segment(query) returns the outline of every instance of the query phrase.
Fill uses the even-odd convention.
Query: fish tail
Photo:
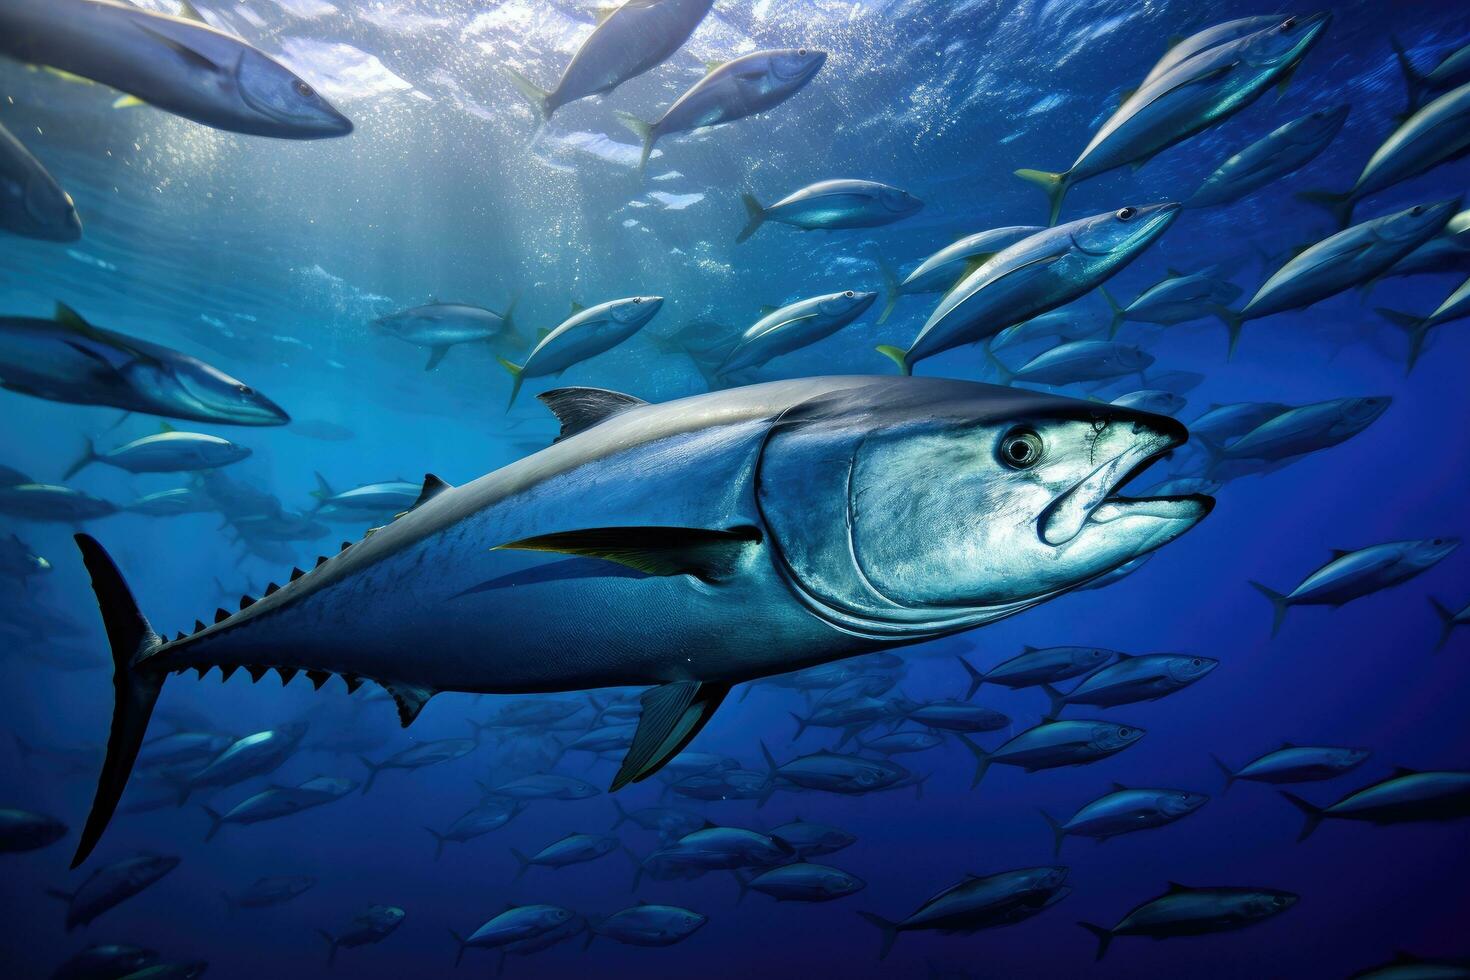
[[[317,932],[329,945],[327,964],[329,968],[334,965],[339,946],[336,938],[326,931],[318,929]]]
[[[1006,366],[990,348],[988,342],[985,346],[985,355],[995,371],[1000,384],[1010,386],[1016,378],[1016,373]]]
[[[527,77],[521,73],[509,67],[503,67],[503,70],[522,95],[531,105],[537,114],[538,124],[543,125],[549,120],[555,108],[551,103],[550,92],[536,85]]]
[[[1422,351],[1424,342],[1430,327],[1429,318],[1415,315],[1378,306],[1374,311],[1395,326],[1403,330],[1408,335],[1409,343],[1407,358],[1406,374],[1412,371]]]
[[[965,696],[966,701],[971,700],[982,685],[986,679],[986,675],[977,670],[971,663],[962,656],[957,655],[956,659],[968,674],[970,681],[969,687]]]
[[[617,812],[617,816],[610,829],[616,829],[621,826],[628,820],[629,816],[626,810],[616,798],[611,800]]]
[[[633,880],[630,886],[630,891],[636,891],[640,884],[645,870],[643,861],[629,848],[625,845],[622,845],[623,849],[633,861],[635,865]]]
[[[956,736],[975,757],[976,761],[976,770],[972,780],[972,790],[978,786],[991,764],[991,754],[984,749],[963,733],[956,733]]]
[[[891,315],[902,293],[902,285],[895,269],[880,253],[875,260],[881,277],[885,299],[883,307],[876,321],[879,326],[886,322]]]
[[[435,840],[435,848],[434,861],[440,860],[445,842],[445,837],[431,827],[423,827]]]
[[[210,819],[212,823],[204,838],[205,843],[211,840],[222,828],[224,818],[220,813],[207,805],[201,803],[201,807]]]
[[[1245,320],[1242,314],[1222,305],[1215,304],[1209,307],[1211,313],[1219,319],[1226,326],[1228,334],[1227,361],[1232,359],[1238,346]]]
[[[311,491],[310,495],[314,498],[319,501],[318,510],[321,503],[333,496],[335,496],[335,492],[319,471],[314,472],[317,483],[317,489]]]
[[[891,345],[878,345],[875,350],[891,360],[897,365],[904,376],[912,376],[912,367],[907,358],[907,352],[902,348]]]
[[[363,795],[367,794],[383,767],[370,759],[364,755],[359,755],[359,758],[363,765],[369,770],[368,775],[363,784],[362,791]]]
[[[1103,286],[1099,285],[1096,290],[1106,302],[1111,312],[1111,319],[1108,334],[1109,339],[1114,339],[1124,323],[1125,317],[1124,309]]]
[[[1421,103],[1426,85],[1424,77],[1413,65],[1400,41],[1394,35],[1390,35],[1390,43],[1393,49],[1397,63],[1403,76],[1406,88],[1407,102],[1405,111],[1399,119],[1401,121],[1415,112]]]
[[[1351,222],[1356,200],[1352,192],[1305,191],[1295,194],[1297,199],[1328,211],[1341,229],[1345,229]]]
[[[512,297],[504,312],[501,316],[504,326],[504,333],[514,341],[519,348],[529,342],[529,338],[519,330],[514,320],[514,315],[521,298],[521,292],[516,292]]]
[[[62,477],[63,481],[69,480],[86,467],[99,459],[93,439],[84,436],[84,450],[77,460],[70,465]]]
[[[531,860],[522,852],[515,848],[509,848],[510,852],[517,861],[519,866],[512,880],[517,881],[525,874],[531,865]]]
[[[880,930],[882,938],[878,957],[880,961],[888,956],[898,935],[899,929],[899,924],[884,918],[874,913],[859,911],[859,915]]]
[[[747,216],[747,223],[734,240],[738,244],[747,240],[759,229],[766,219],[766,210],[751,193],[743,193],[741,197]]]
[[[1038,809],[1038,811],[1049,827],[1054,837],[1054,856],[1059,856],[1061,847],[1066,834],[1063,824],[1051,816],[1048,812],[1043,809]]]
[[[78,867],[94,849],[114,812],[126,786],[166,675],[146,668],[146,660],[163,644],[140,610],[115,563],[98,542],[86,533],[74,536],[91,580],[110,644],[114,668],[114,709],[107,750],[94,799],[70,867]]]
[[[1224,775],[1225,781],[1221,793],[1222,796],[1229,791],[1237,777],[1235,772],[1222,760],[1217,756],[1211,753],[1211,758]]]
[[[1064,198],[1070,186],[1069,171],[1059,172],[1049,172],[1025,168],[1014,171],[1016,176],[1039,187],[1047,196],[1049,204],[1049,226],[1056,226]]]
[[[1103,927],[1080,920],[1077,924],[1095,936],[1099,945],[1094,959],[1099,962],[1105,955],[1113,938],[1113,932]]]
[[[449,929],[448,931],[458,945],[455,961],[455,967],[460,966],[465,952],[468,947],[467,942],[454,929]]]
[[[732,873],[738,886],[738,890],[736,904],[740,904],[750,890],[749,881],[740,873],[739,869],[733,869]]]
[[[506,412],[512,407],[521,388],[523,381],[523,366],[518,366],[504,358],[497,358],[500,364],[512,375],[512,388]]]
[[[1067,703],[1065,694],[1050,684],[1044,683],[1039,686],[1048,699],[1049,704],[1044,719],[1048,721],[1055,720]]]
[[[1274,590],[1256,581],[1250,581],[1250,585],[1259,591],[1272,603],[1274,614],[1271,635],[1273,639],[1277,634],[1290,606],[1289,597]]]
[[[1440,619],[1442,625],[1441,632],[1435,650],[1443,648],[1448,641],[1455,626],[1455,613],[1431,595],[1428,600]]]
[[[801,717],[794,712],[790,712],[791,716],[797,723],[797,728],[792,740],[800,738],[810,724],[810,719]]]
[[[644,172],[657,138],[653,125],[630,113],[619,111],[614,114],[623,125],[640,138],[642,144],[638,170],[640,178]]]
[[[1304,841],[1315,831],[1324,817],[1325,810],[1287,791],[1281,791],[1281,795],[1304,813],[1305,821],[1297,839],[1298,842]]]

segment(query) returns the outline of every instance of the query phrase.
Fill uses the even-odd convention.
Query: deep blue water
[[[0,803],[57,815],[72,831],[52,847],[4,857],[0,946],[7,976],[43,976],[87,943],[124,942],[155,948],[169,961],[208,960],[210,977],[322,976],[327,956],[317,929],[338,932],[369,903],[402,906],[406,922],[382,943],[340,952],[335,973],[358,978],[450,974],[454,941],[512,903],[551,902],[596,919],[642,899],[697,910],[710,922],[681,945],[653,950],[577,938],[507,965],[507,976],[858,976],[1341,977],[1407,950],[1423,956],[1465,956],[1470,840],[1465,821],[1379,828],[1332,820],[1299,845],[1300,814],[1268,786],[1240,782],[1224,796],[1211,752],[1238,766],[1286,741],[1371,747],[1372,759],[1350,776],[1293,790],[1324,805],[1395,768],[1470,769],[1463,691],[1470,682],[1470,629],[1434,653],[1440,627],[1427,596],[1459,609],[1470,596],[1470,555],[1462,549],[1418,579],[1337,609],[1295,608],[1273,640],[1270,608],[1247,580],[1288,590],[1338,550],[1403,539],[1470,535],[1464,330],[1442,327],[1407,377],[1401,336],[1372,312],[1375,305],[1428,313],[1463,279],[1440,275],[1392,279],[1249,325],[1231,362],[1217,321],[1123,331],[1167,368],[1203,372],[1181,420],[1216,403],[1391,395],[1393,407],[1363,434],[1272,474],[1230,481],[1210,518],[1118,585],[1068,596],[971,634],[907,649],[899,692],[916,700],[964,695],[956,651],[987,668],[1031,645],[1090,644],[1128,652],[1182,651],[1222,661],[1200,684],[1156,702],[1071,714],[1127,721],[1149,732],[1137,747],[1089,766],[1029,774],[999,766],[971,793],[972,756],[956,742],[900,760],[928,778],[923,787],[855,797],[776,790],[769,803],[680,801],[722,825],[768,829],[797,815],[847,829],[858,843],[823,859],[866,880],[865,891],[827,904],[784,904],[738,891],[729,873],[638,886],[626,854],[516,878],[512,848],[532,853],[569,831],[603,832],[615,818],[611,797],[535,803],[504,828],[435,856],[430,835],[480,800],[480,787],[526,772],[512,745],[488,738],[468,757],[417,772],[383,772],[370,793],[202,841],[209,822],[198,805],[120,814],[87,867],[65,869],[91,797],[112,704],[107,669],[60,671],[35,659],[49,645],[101,655],[107,644],[67,524],[2,521],[55,567],[42,581],[0,592],[7,622],[50,609],[80,634],[4,642],[5,727],[38,753],[0,746]],[[338,488],[432,472],[458,485],[531,452],[555,434],[555,421],[529,396],[505,413],[509,378],[479,344],[457,348],[430,374],[420,351],[373,331],[370,319],[432,296],[500,309],[516,294],[525,329],[560,323],[570,302],[654,292],[668,299],[647,332],[666,335],[695,318],[745,327],[764,305],[878,283],[877,254],[904,268],[972,230],[1044,220],[1044,202],[1012,169],[1062,169],[1175,36],[1262,10],[1244,5],[723,0],[679,55],[605,99],[568,106],[533,147],[531,113],[495,68],[504,60],[547,83],[592,26],[573,3],[252,1],[198,6],[313,81],[358,127],[347,139],[302,144],[221,133],[148,108],[110,109],[115,93],[0,62],[0,118],[73,194],[87,231],[72,245],[0,237],[0,315],[44,315],[61,299],[97,323],[202,356],[266,393],[299,420],[326,420],[353,436],[326,442],[287,428],[189,427],[226,436],[254,450],[226,472],[305,510],[318,471]],[[1188,212],[1108,289],[1129,299],[1166,272],[1226,263],[1247,298],[1269,272],[1258,256],[1319,240],[1336,229],[1294,191],[1349,186],[1404,106],[1389,33],[1425,68],[1470,39],[1470,17],[1450,4],[1345,3],[1288,88],[1134,171],[1125,168],[1081,185],[1067,197],[1066,218],[1187,195],[1228,154],[1311,109],[1351,103],[1347,126],[1320,159],[1230,207]],[[1178,824],[1106,842],[1066,841],[1071,896],[1026,923],[968,936],[906,933],[885,961],[859,909],[897,920],[961,877],[1051,862],[1051,838],[1037,810],[1066,816],[1116,783],[1207,791],[1212,802]],[[387,700],[268,678],[254,687],[244,675],[172,678],[153,722],[241,735],[304,718],[314,737],[356,732],[374,760],[426,739],[461,737],[510,699],[445,693],[405,732]],[[121,514],[85,526],[110,549],[152,622],[171,631],[361,534],[362,524],[292,546],[285,562],[244,556],[215,512],[163,519]],[[662,144],[641,187],[613,108],[651,114],[698,78],[703,60],[798,43],[832,52],[812,86],[767,116]],[[1243,931],[1163,942],[1121,936],[1100,964],[1078,919],[1109,925],[1169,883],[1278,887],[1302,896],[1288,913]],[[920,215],[887,228],[822,234],[773,225],[738,247],[742,191],[769,202],[810,181],[846,176],[885,180],[926,200]],[[109,432],[118,412],[2,393],[0,462],[55,483],[91,435],[105,447],[156,431],[158,420],[136,415]],[[801,695],[764,686],[734,693],[691,747],[762,769],[760,741],[781,761],[832,744],[829,731],[792,736]],[[872,344],[911,340],[935,297],[908,297],[882,328],[872,316],[760,371],[760,379],[892,371]],[[640,336],[554,382],[612,388],[658,402],[705,390],[698,371]],[[178,869],[88,927],[67,933],[51,889],[71,890],[95,867],[142,850],[181,856]],[[272,776],[220,791],[210,805],[230,806],[268,784],[367,772],[355,755],[305,748]],[[1360,219],[1464,192],[1470,171],[1462,160],[1391,188],[1358,206]],[[229,912],[220,897],[268,874],[313,874],[316,887],[277,908]],[[187,480],[91,466],[72,485],[119,503]],[[984,686],[975,698],[1029,727],[1046,707],[1042,693]],[[969,347],[923,364],[919,373],[987,380],[984,358]],[[606,787],[617,762],[571,753],[555,769]],[[653,805],[664,785],[658,777],[616,795],[623,807]],[[621,842],[642,856],[657,837],[624,824]],[[496,955],[469,951],[462,972],[494,970]]]

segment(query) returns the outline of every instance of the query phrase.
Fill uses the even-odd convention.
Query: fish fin
[[[555,443],[591,428],[611,417],[631,408],[649,404],[634,396],[610,390],[590,387],[566,387],[546,391],[536,396],[553,414],[562,425]]]
[[[439,692],[422,686],[385,682],[378,683],[391,695],[397,708],[402,728],[407,728],[412,724],[428,701]]]
[[[359,759],[369,771],[369,773],[362,786],[362,793],[365,795],[369,791],[377,776],[384,766],[376,763],[364,755],[359,755]]]
[[[1245,320],[1241,314],[1222,305],[1210,305],[1209,310],[1214,315],[1226,326],[1228,334],[1227,360],[1232,359],[1237,349]]]
[[[1237,777],[1234,771],[1224,762],[1217,756],[1211,753],[1211,758],[1219,768],[1225,777],[1225,782],[1221,792],[1222,797],[1230,789]]]
[[[1298,200],[1320,207],[1328,211],[1337,222],[1340,228],[1344,229],[1350,224],[1356,200],[1352,192],[1304,191],[1294,195]]]
[[[1080,920],[1077,924],[1094,935],[1098,942],[1098,947],[1095,957],[1095,961],[1100,961],[1105,955],[1113,938],[1113,932],[1106,928]]]
[[[1180,883],[1176,881],[1171,880],[1167,882],[1166,894],[1171,894],[1179,892],[1195,891],[1192,887]]]
[[[747,222],[743,229],[739,232],[735,240],[737,244],[742,243],[750,238],[766,220],[766,210],[752,194],[744,193],[741,197],[747,216]]]
[[[888,956],[899,933],[899,924],[884,918],[874,913],[859,911],[859,915],[880,930],[882,938],[878,957],[880,961]]]
[[[215,836],[223,826],[224,818],[220,813],[207,805],[201,803],[201,807],[207,815],[211,821],[211,825],[204,838],[206,843]]]
[[[653,125],[638,118],[630,113],[620,111],[613,113],[623,125],[640,138],[641,142],[641,154],[637,169],[640,176],[644,173],[649,158],[657,138]]]
[[[523,366],[517,365],[504,358],[497,358],[500,364],[512,375],[512,388],[506,412],[512,407],[521,388],[524,379],[523,372]]]
[[[517,881],[528,871],[532,864],[531,859],[518,849],[513,847],[508,849],[518,863],[518,868],[512,880]]]
[[[148,723],[166,675],[143,669],[145,660],[163,643],[139,609],[117,566],[98,542],[87,534],[76,534],[75,539],[90,577],[110,644],[114,668],[114,709],[107,749],[94,800],[70,867],[78,867],[95,848],[120,800],[147,729]]]
[[[506,549],[551,552],[597,558],[622,564],[653,576],[691,575],[707,583],[714,583],[732,576],[749,548],[760,543],[763,537],[757,527],[741,525],[728,530],[658,526],[611,527],[582,529],[536,536],[497,546],[495,550]]]
[[[1000,384],[1009,386],[1016,379],[1016,373],[1006,366],[987,345],[985,349],[986,357],[990,362],[997,375],[997,379]]]
[[[151,17],[145,22],[140,19],[132,21],[135,27],[157,40],[188,64],[216,74],[227,70],[213,58],[199,50],[189,42],[199,33],[194,25],[183,25],[164,19]]]
[[[907,359],[907,350],[891,345],[878,345],[875,350],[891,360],[897,365],[903,375],[908,376],[912,374],[912,368]]]
[[[1258,582],[1251,581],[1250,584],[1265,596],[1273,604],[1274,616],[1271,633],[1272,637],[1276,635],[1286,615],[1290,605],[1288,597]]]
[[[1392,771],[1391,778],[1398,778],[1408,776],[1418,775],[1422,770],[1401,766],[1396,766]]]
[[[1120,109],[1138,90],[1135,86],[1131,88],[1125,88],[1120,91],[1118,96],[1117,105]]]
[[[118,110],[148,105],[141,99],[132,95],[123,95],[114,100],[111,106],[114,110]]]
[[[729,692],[730,684],[705,684],[695,681],[677,681],[650,689],[641,696],[642,709],[633,741],[612,782],[609,792],[613,792],[632,782],[642,781],[655,773],[692,740],[712,716]]]
[[[1302,811],[1306,820],[1297,838],[1298,842],[1304,841],[1316,830],[1325,814],[1325,810],[1289,792],[1281,791],[1280,795]]]
[[[1039,187],[1047,196],[1049,204],[1049,226],[1056,226],[1064,198],[1070,185],[1069,172],[1049,172],[1032,169],[1020,169],[1015,171],[1016,176]]]
[[[550,100],[550,93],[533,83],[528,77],[509,67],[502,67],[504,72],[524,97],[531,105],[537,116],[539,125],[549,120],[555,109]]]
[[[339,946],[337,939],[325,930],[318,929],[317,932],[329,945],[327,965],[330,967],[334,965]]]
[[[880,326],[887,321],[903,293],[902,284],[896,269],[879,253],[876,257],[876,264],[882,280],[884,296],[884,305],[875,323]]]
[[[1067,704],[1066,695],[1050,684],[1044,683],[1039,687],[1049,700],[1048,709],[1042,720],[1049,721],[1055,720]]]
[[[1097,291],[1105,301],[1111,311],[1111,319],[1108,334],[1110,340],[1116,337],[1125,320],[1125,310],[1102,285],[1098,285]]]
[[[1441,622],[1441,633],[1435,648],[1436,651],[1444,647],[1451,635],[1455,625],[1455,613],[1431,595],[1428,600]]]
[[[439,345],[431,348],[424,370],[429,371],[435,369],[440,363],[450,350],[449,345]]]
[[[966,702],[972,699],[986,679],[986,675],[977,670],[972,664],[962,656],[957,655],[956,659],[968,674],[970,682],[965,698]]]
[[[1407,105],[1402,118],[1407,118],[1417,110],[1422,99],[1425,86],[1424,76],[1414,67],[1401,43],[1396,36],[1390,35],[1390,42],[1406,86]]]
[[[1285,70],[1278,79],[1275,85],[1277,97],[1279,99],[1284,96],[1301,64],[1300,59]]]
[[[179,0],[179,10],[176,16],[180,18],[197,22],[203,24],[208,25],[201,13],[190,0]]]
[[[408,509],[410,513],[445,491],[453,489],[452,485],[431,473],[426,472],[420,494]]]
[[[984,749],[963,733],[956,733],[956,736],[975,757],[977,764],[976,771],[972,781],[972,790],[976,788],[988,770],[991,763],[991,754]]]
[[[1038,811],[1049,827],[1054,837],[1054,856],[1059,856],[1061,847],[1066,834],[1063,824],[1051,816],[1047,811],[1040,809]]]
[[[85,467],[99,459],[93,439],[84,437],[85,448],[81,456],[73,463],[68,468],[62,477],[63,481],[68,481]]]
[[[1422,351],[1423,345],[1431,325],[1430,318],[1418,316],[1386,308],[1379,307],[1374,310],[1379,315],[1404,331],[1408,335],[1409,347],[1407,358],[1406,374],[1412,371]]]

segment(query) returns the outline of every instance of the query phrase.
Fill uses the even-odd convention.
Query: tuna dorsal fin
[[[94,327],[90,324],[74,309],[65,303],[57,302],[53,319],[59,324],[79,333],[92,337],[96,332]]]
[[[729,62],[725,60],[713,59],[705,61],[704,65],[707,73],[713,73]]]
[[[537,328],[536,338],[537,344],[551,334],[552,330],[549,328]]]
[[[1023,645],[1022,652],[1025,653],[1032,653],[1036,652],[1039,648],[1032,645]]]
[[[1130,788],[1116,781],[1111,784],[1114,792],[1125,792]]]
[[[582,312],[588,307],[576,300],[572,300],[570,303],[571,314],[574,315]]]
[[[177,15],[181,18],[208,25],[199,11],[190,0],[180,0],[180,8]]]
[[[1397,778],[1411,776],[1419,774],[1421,770],[1401,766],[1394,768],[1390,778]]]
[[[414,510],[433,499],[441,493],[453,487],[432,473],[426,473],[421,491],[414,503],[410,506],[409,511]]]
[[[159,433],[169,433],[178,431],[175,427],[168,422],[164,421],[165,422],[160,422]]]
[[[759,307],[759,312],[762,317],[768,316],[778,311],[779,307],[767,304]]]
[[[1121,662],[1131,659],[1136,655],[1122,652],[1118,652],[1116,655],[1116,659]]]
[[[637,397],[605,389],[586,387],[567,387],[555,389],[541,393],[537,397],[555,416],[562,425],[556,442],[591,428],[603,421],[630,408],[648,404]]]
[[[392,697],[397,708],[402,727],[407,728],[412,724],[430,698],[438,692],[425,687],[389,682],[379,682]]]
[[[541,535],[497,546],[496,550],[505,549],[550,552],[596,558],[621,564],[653,576],[691,575],[710,584],[732,576],[742,555],[762,540],[761,532],[753,526],[741,526],[728,530],[658,526],[592,528]]]
[[[216,60],[198,48],[200,30],[192,25],[186,25],[160,18],[153,18],[148,21],[134,21],[135,26],[171,50],[181,59],[191,65],[216,74],[224,70]]]
[[[1345,549],[1330,549],[1330,553],[1334,561],[1347,556],[1352,553],[1351,550]]]
[[[1137,92],[1137,87],[1127,88],[1120,91],[1117,104],[1120,108],[1124,104]]]
[[[1280,750],[1288,750],[1293,749],[1297,747],[1294,743],[1288,741],[1284,741],[1280,746]]]
[[[1168,882],[1167,893],[1171,894],[1184,891],[1193,891],[1190,887],[1172,880]]]
[[[596,20],[599,25],[606,21],[610,17],[620,8],[617,6],[600,7],[596,11]]]
[[[642,780],[656,772],[697,734],[722,702],[730,689],[729,684],[705,684],[691,680],[668,683],[648,690],[641,696],[642,710],[633,741],[611,785],[610,791],[615,791],[628,783]]]

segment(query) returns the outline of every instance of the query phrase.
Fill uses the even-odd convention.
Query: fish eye
[[[632,301],[632,305],[639,305],[642,301],[642,297],[635,297]]]
[[[302,80],[298,79],[293,86],[296,92],[303,98],[309,98],[314,95],[314,91],[311,86]]]
[[[1116,212],[1115,216],[1118,220],[1126,222],[1132,219],[1136,213],[1135,209],[1131,207],[1125,207]]]
[[[855,294],[853,290],[848,290],[844,292],[844,297],[849,299],[854,298]]]
[[[1418,216],[1422,214],[1424,210],[1423,206],[1416,206],[1411,209],[1411,215]]]
[[[1000,455],[1003,462],[1012,468],[1020,470],[1028,469],[1038,461],[1042,453],[1043,445],[1040,436],[1028,429],[1016,429],[1007,434],[1002,441]]]
[[[799,48],[797,52],[798,57],[804,57],[808,54],[807,49],[803,48]]]
[[[1285,897],[1277,895],[1279,896],[1273,896],[1272,901],[1273,905],[1279,907],[1285,905]]]
[[[1293,30],[1297,23],[1297,19],[1294,17],[1290,17],[1282,23],[1281,28],[1282,32],[1289,32]]]
[[[1199,658],[1194,658],[1191,662],[1192,666],[1197,667],[1202,666],[1203,661]]]
[[[1119,736],[1125,738],[1129,737],[1132,733],[1131,729],[1124,727],[1117,730],[1119,735]]]
[[[254,394],[253,389],[244,384],[236,384],[236,389],[239,394],[248,396]]]

